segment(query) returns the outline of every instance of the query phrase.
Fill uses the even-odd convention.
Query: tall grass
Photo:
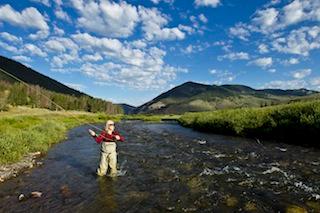
[[[37,151],[46,152],[53,144],[58,142],[65,138],[65,135],[68,129],[84,123],[91,123],[104,122],[108,119],[119,120],[120,116],[111,116],[101,113],[74,113],[74,114],[58,112],[60,113],[56,113],[53,112],[44,114],[28,116],[24,115],[19,116],[15,115],[11,116],[7,114],[5,116],[0,113],[0,164],[6,164],[19,161],[22,157],[28,153]]]
[[[314,100],[316,101],[301,102],[262,108],[239,109],[229,110],[222,110],[209,112],[191,113],[186,113],[178,120],[181,125],[199,130],[220,134],[237,135],[246,137],[250,137],[272,139],[276,139],[290,143],[305,145],[310,145],[320,147],[319,139],[320,133],[320,100]]]

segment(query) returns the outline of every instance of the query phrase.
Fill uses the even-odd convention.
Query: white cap
[[[109,125],[114,125],[114,121],[110,120],[109,119],[106,123],[107,128]]]

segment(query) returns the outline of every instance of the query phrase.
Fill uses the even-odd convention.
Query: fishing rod
[[[69,113],[73,118],[81,123],[84,122],[77,117],[71,113],[70,113],[66,110],[60,105],[56,103],[56,102],[52,100],[47,96],[41,93],[41,91],[40,90],[40,95],[53,104],[58,108],[64,112]],[[32,90],[34,90],[36,89],[32,87],[27,83],[19,78],[15,76],[10,73],[9,73],[1,68],[0,67],[0,71],[14,79],[26,86],[28,88]],[[93,128],[97,130],[104,131],[106,131],[95,125],[85,122],[85,124],[86,124]],[[110,139],[103,136],[101,136],[105,139],[109,140]],[[92,131],[91,128],[90,130]]]

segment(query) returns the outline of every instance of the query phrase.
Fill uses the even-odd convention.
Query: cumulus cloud
[[[33,44],[27,43],[29,44],[25,44],[24,47],[23,51],[27,53],[28,54],[42,57],[46,57],[47,55],[48,54],[40,49],[40,48]]]
[[[181,49],[181,52],[185,54],[189,54],[197,52],[200,52],[208,48],[209,47],[210,47],[209,43],[204,43],[202,44],[190,44],[185,48]]]
[[[52,38],[51,38],[47,41],[44,44],[48,51],[59,52],[64,52],[68,50],[72,51],[76,51],[78,50],[78,46],[74,41],[69,38],[58,37],[54,37]]]
[[[180,40],[185,38],[185,33],[182,31],[177,27],[170,28],[164,27],[168,22],[168,18],[161,13],[160,11],[155,8],[150,9],[139,6],[139,13],[142,23],[142,28],[145,34],[145,38],[148,40]]]
[[[250,62],[250,64],[253,64],[262,68],[264,68],[264,69],[269,67],[272,66],[273,62],[273,61],[272,57],[262,57],[264,58],[259,58]]]
[[[208,20],[204,14],[201,14],[198,16],[200,20],[204,23],[207,23],[208,21]]]
[[[120,37],[126,37],[131,36],[133,32],[135,27],[139,20],[138,12],[136,7],[129,4],[124,1],[122,1],[119,3],[108,1],[104,1],[98,2],[94,1],[86,2],[82,0],[71,0],[73,7],[79,12],[80,16],[77,20],[78,25],[83,28],[91,32],[96,33],[103,36]]]
[[[63,10],[61,7],[57,7],[54,12],[56,16],[56,17],[69,23],[70,23],[72,22],[70,16],[64,11]]]
[[[237,75],[227,70],[212,69],[208,71],[210,72],[209,73],[213,75],[216,79],[213,83],[219,85],[224,84],[222,83],[232,82],[237,76]]]
[[[40,3],[48,7],[52,6],[51,5],[49,0],[30,0],[33,2]]]
[[[250,58],[249,54],[245,52],[233,52],[220,56],[217,57],[218,60],[221,61],[224,59],[228,59],[232,61],[237,60],[249,60]]]
[[[174,2],[174,0],[149,0],[155,4],[158,4],[162,1],[166,3],[173,4]]]
[[[280,37],[274,40],[272,43],[274,49],[280,52],[285,53],[295,54],[299,55],[308,56],[310,51],[314,49],[319,49],[320,47],[320,27],[316,26],[312,27],[300,27],[302,28],[296,30],[292,30],[287,37]]]
[[[19,52],[19,50],[14,46],[8,44],[4,42],[0,41],[0,47],[5,50],[9,52],[15,53],[15,54]]]
[[[229,31],[229,35],[232,37],[236,37],[242,40],[247,41],[248,41],[248,37],[251,35],[250,32],[249,28],[246,24],[240,23],[236,24],[235,26],[230,28]]]
[[[88,62],[92,61],[94,62],[103,60],[103,57],[98,53],[93,54],[95,55],[91,55],[87,54],[83,56],[82,57],[83,60]]]
[[[269,51],[268,46],[264,44],[260,44],[258,47],[259,53],[264,54],[264,53],[268,53]]]
[[[19,55],[11,57],[15,60],[23,62],[32,62],[32,59],[29,57],[22,55]]]
[[[287,59],[281,62],[283,63],[283,64],[287,66],[292,65],[299,64],[300,63],[299,59],[295,58],[290,58],[288,59]]]
[[[279,80],[272,81],[265,84],[264,84],[263,88],[280,89],[285,89],[283,90],[290,89],[298,89],[305,88],[307,86],[307,82],[303,80],[297,79],[293,80],[289,80],[285,81]]]
[[[290,26],[294,26],[307,21],[311,23],[320,21],[320,1],[316,0],[294,0],[281,7],[273,7],[273,3],[267,5],[266,8],[260,9],[255,12],[250,22],[245,24],[240,22],[235,25],[229,29],[229,35],[233,37],[237,37],[243,40],[247,41],[249,36],[254,32],[258,32],[263,34],[268,35],[268,38],[276,36],[276,37],[280,37],[277,34],[279,31],[284,30]],[[276,5],[279,1],[274,1]]]
[[[83,91],[83,89],[87,88],[85,85],[81,84],[72,83],[64,82],[64,84],[71,88],[81,91]]]
[[[220,2],[220,0],[195,0],[195,2],[194,2],[196,6],[205,6],[214,7],[214,8],[218,6],[219,6]]]
[[[302,69],[300,70],[295,71],[292,73],[292,77],[296,79],[302,79],[310,75],[312,71],[311,69]]]
[[[41,39],[46,38],[49,34],[49,27],[46,21],[46,19],[37,9],[33,7],[29,7],[25,9],[20,12],[13,9],[10,5],[6,4],[7,5],[0,6],[0,21],[6,22],[12,25],[17,26],[24,28],[27,28],[39,30],[35,33],[29,35],[29,38],[34,39]]]
[[[317,77],[310,80],[311,87],[312,86],[317,89],[319,90],[320,88],[320,77]]]
[[[9,33],[5,32],[1,32],[0,35],[0,37],[7,41],[14,43],[20,43],[22,42],[22,38],[20,37],[18,37]]]
[[[47,25],[45,17],[35,8],[33,7],[29,7],[25,9],[20,12],[13,9],[10,5],[6,4],[7,5],[0,6],[0,21],[6,22],[12,24],[12,25],[21,27],[26,28],[31,28],[40,30],[47,31],[49,30],[49,26]]]
[[[96,80],[96,84],[100,85],[113,83],[139,89],[154,89],[162,87],[175,78],[177,72],[186,72],[186,69],[171,66],[166,64],[163,59],[166,54],[165,51],[157,47],[148,47],[143,44],[143,41],[125,42],[123,43],[117,39],[107,38],[101,38],[93,36],[87,33],[79,33],[71,36],[78,45],[81,50],[87,53],[82,59],[84,62],[80,69],[82,73]],[[99,60],[101,56],[107,59],[104,63],[91,63]],[[101,55],[92,55],[92,53],[98,53]],[[137,46],[142,47],[140,50]]]

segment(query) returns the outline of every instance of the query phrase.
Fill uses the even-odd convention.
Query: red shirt
[[[100,144],[102,142],[112,142],[119,141],[124,142],[124,137],[120,135],[117,131],[113,131],[112,134],[108,134],[106,131],[102,131],[100,135],[99,133],[99,136],[94,136],[96,142]],[[116,140],[115,136],[119,136],[121,138],[118,140]]]

